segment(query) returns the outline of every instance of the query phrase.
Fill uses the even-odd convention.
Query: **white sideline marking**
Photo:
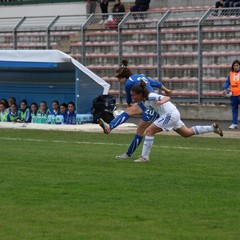
[[[64,143],[78,144],[101,145],[106,145],[125,146],[129,146],[129,144],[107,143],[99,142],[87,142],[83,141],[81,142],[75,141],[69,142],[71,141],[55,140],[50,140],[38,139],[20,138],[10,138],[0,137],[0,140],[15,141],[22,141],[37,142],[41,142]],[[233,152],[240,152],[240,148],[239,150],[235,149],[211,148],[202,148],[184,147],[169,146],[157,145],[153,145],[153,147],[163,148],[170,149],[195,150],[199,150],[214,151]]]

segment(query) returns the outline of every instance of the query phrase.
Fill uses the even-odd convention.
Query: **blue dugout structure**
[[[0,98],[5,98],[7,99],[11,96],[16,97],[18,103],[23,99],[27,100],[29,104],[32,102],[40,103],[40,101],[45,100],[50,108],[52,100],[58,100],[59,103],[73,101],[76,105],[76,113],[90,113],[93,99],[102,94],[108,94],[110,85],[101,78],[67,54],[57,50],[0,50]]]

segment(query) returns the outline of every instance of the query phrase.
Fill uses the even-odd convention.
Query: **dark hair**
[[[38,104],[36,102],[32,102],[31,105],[31,106],[34,105],[38,108]]]
[[[131,92],[133,92],[137,94],[141,94],[144,100],[147,100],[148,98],[149,91],[148,90],[146,86],[146,82],[145,81],[141,79],[140,84],[135,85],[131,88]]]
[[[43,103],[47,106],[47,102],[44,100],[40,102],[40,104]]]
[[[71,104],[72,105],[75,107],[75,103],[72,101],[70,101],[70,103],[69,101],[67,105]]]
[[[12,103],[10,107],[13,106],[15,106],[17,109],[17,104],[16,103]]]
[[[15,104],[16,102],[16,98],[14,97],[9,97],[8,101],[12,100]]]
[[[58,106],[59,104],[58,100],[53,100],[52,103],[56,103]]]
[[[22,99],[20,103],[25,103],[26,106],[27,104],[27,100],[23,99],[23,101]]]
[[[234,60],[232,64],[231,71],[234,72],[234,67],[232,67],[236,64],[240,65],[240,61],[238,60]]]
[[[0,101],[0,102],[4,104],[7,109],[9,106],[8,101],[4,98],[3,97]]]
[[[122,67],[127,67],[128,65],[128,60],[124,59],[122,61]]]
[[[127,66],[128,66],[128,60],[124,59],[123,61],[122,59],[122,66],[116,70],[117,75],[114,77],[121,78],[128,78],[132,75],[133,75],[131,71]]]
[[[65,103],[63,103],[59,106],[65,106],[63,107],[67,108],[67,104]]]

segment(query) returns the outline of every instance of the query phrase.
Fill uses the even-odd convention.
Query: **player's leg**
[[[175,131],[182,136],[186,138],[195,135],[203,134],[213,132],[221,136],[221,137],[223,136],[223,132],[219,127],[217,123],[213,123],[212,125],[200,126],[194,126],[190,128],[186,127],[185,125],[180,128],[177,128]]]
[[[149,160],[149,158],[150,152],[154,142],[154,135],[159,132],[164,131],[162,130],[164,129],[160,128],[153,123],[146,129],[146,135],[145,137],[141,156],[137,159],[133,161],[137,163],[140,162],[148,162]]]
[[[176,111],[159,116],[146,130],[146,134],[143,146],[142,153],[141,157],[134,161],[135,162],[144,162],[149,161],[149,158],[150,152],[154,142],[154,135],[158,132],[165,131],[169,131],[175,127],[178,122],[180,118],[180,114],[178,110],[176,110]]]
[[[129,147],[126,153],[123,154],[115,157],[118,159],[125,159],[130,158],[140,144],[143,138],[145,130],[149,125],[150,127],[151,123],[155,121],[159,116],[160,115],[156,112],[148,109],[142,104],[138,104],[138,105],[142,110],[143,112],[141,121],[139,123],[136,134],[131,142]]]
[[[111,131],[112,130],[122,124],[128,120],[130,116],[137,115],[141,115],[143,112],[138,103],[134,104],[130,107],[128,108],[123,112],[111,121],[109,124],[104,121],[104,120],[100,118],[99,120],[99,124],[103,129],[104,133],[109,134]]]
[[[150,123],[152,122],[146,122],[141,119],[138,125],[137,131],[133,138],[127,151],[127,152],[124,153],[115,157],[118,159],[126,159],[131,158],[132,154],[134,153],[136,149],[140,144],[142,141],[144,134],[145,129],[152,124]]]

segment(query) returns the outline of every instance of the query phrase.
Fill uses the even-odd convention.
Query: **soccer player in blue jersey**
[[[154,92],[153,86],[154,87],[158,88],[164,91],[167,95],[171,94],[171,90],[168,89],[159,82],[147,77],[143,74],[132,74],[131,70],[127,67],[128,65],[128,61],[123,59],[122,64],[123,64],[120,68],[116,70],[117,75],[116,76],[120,83],[124,83],[126,94],[126,100],[128,107],[124,112],[119,115],[108,124],[104,120],[100,118],[99,120],[99,124],[103,129],[104,133],[109,134],[111,130],[122,124],[127,121],[130,116],[137,115],[142,115],[142,119],[140,121],[138,126],[137,131],[126,153],[115,157],[118,159],[125,159],[130,158],[135,150],[141,142],[143,138],[145,129],[158,117],[158,113],[154,112],[155,111],[150,111],[144,107],[141,103],[132,104],[131,89],[134,86],[140,83],[142,79],[146,84],[146,86],[149,92]]]

